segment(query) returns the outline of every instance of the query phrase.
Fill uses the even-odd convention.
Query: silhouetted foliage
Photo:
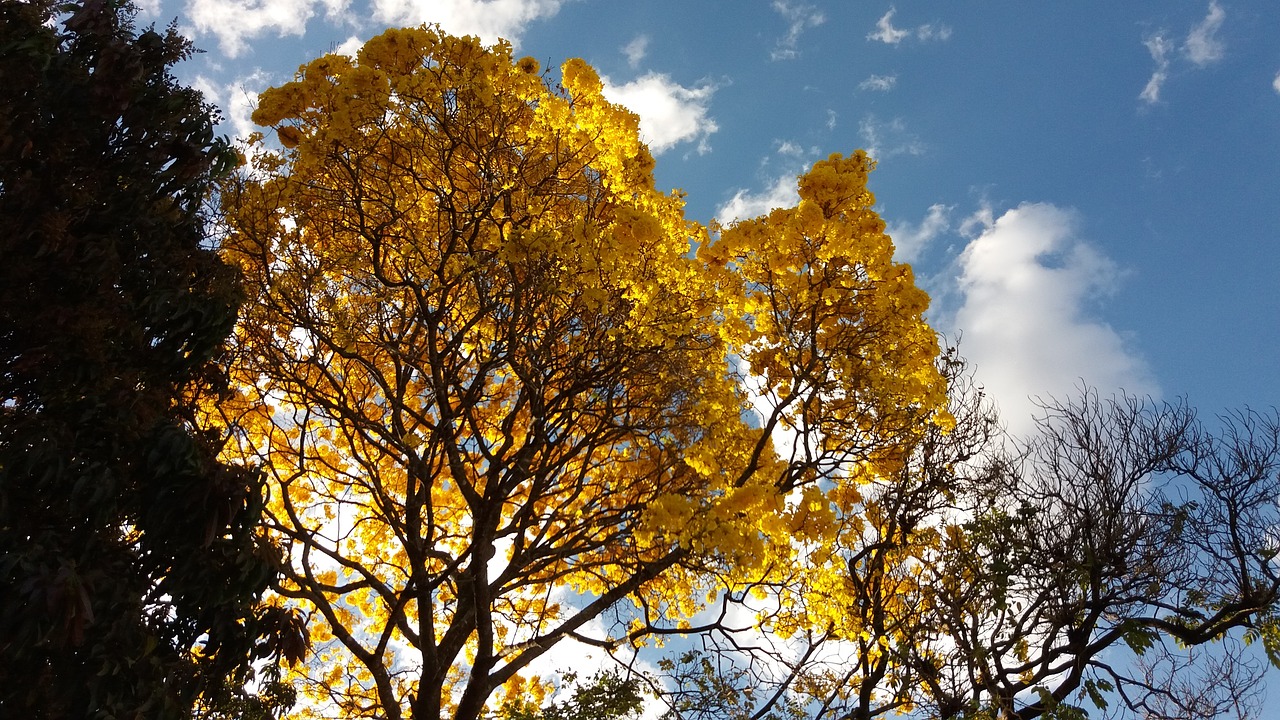
[[[39,1],[0,3],[0,342],[0,715],[7,718],[186,717],[197,707],[279,709],[292,703],[288,689],[268,683],[263,698],[247,698],[239,688],[258,660],[298,659],[304,648],[295,615],[260,603],[263,592],[277,572],[278,554],[257,532],[263,500],[260,474],[217,462],[221,439],[195,426],[194,407],[218,396],[223,374],[217,362],[240,300],[237,275],[208,246],[203,205],[215,180],[235,166],[236,155],[213,131],[212,111],[197,91],[178,84],[168,69],[192,50],[174,30],[134,32],[127,3],[98,0],[68,6]]]
[[[1267,661],[1280,668],[1280,554],[1275,529],[1280,523],[1280,416],[1243,410],[1205,424],[1185,403],[1160,403],[1123,395],[1108,399],[1087,388],[1070,400],[1046,402],[1032,437],[1012,438],[1000,431],[996,414],[957,358],[947,364],[956,428],[924,436],[900,475],[868,482],[862,494],[877,510],[860,546],[848,549],[848,584],[831,599],[867,629],[858,636],[812,633],[784,639],[713,626],[701,635],[702,650],[663,662],[671,719],[805,717],[821,720],[869,720],[902,713],[945,720],[1060,720],[1096,717],[1171,720],[1178,718],[1258,718]]]

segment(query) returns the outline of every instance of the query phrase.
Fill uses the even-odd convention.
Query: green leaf
[[[1140,656],[1155,645],[1157,638],[1155,631],[1139,626],[1134,626],[1127,629],[1123,635],[1123,640],[1134,653]]]

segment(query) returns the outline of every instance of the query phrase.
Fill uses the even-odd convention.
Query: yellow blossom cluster
[[[800,607],[843,588],[842,534],[859,534],[864,523],[859,474],[890,475],[924,423],[945,424],[945,383],[934,366],[938,342],[921,316],[928,304],[906,265],[897,263],[865,182],[872,163],[861,153],[831,156],[799,179],[800,204],[711,232],[684,218],[681,195],[654,189],[652,156],[639,138],[637,116],[603,98],[599,75],[579,59],[563,64],[558,86],[504,42],[491,46],[426,27],[389,31],[369,41],[354,58],[329,54],[301,67],[295,80],[263,93],[253,120],[274,129],[279,148],[260,138],[248,151],[253,165],[222,191],[229,231],[221,252],[243,271],[250,299],[235,336],[237,396],[220,407],[235,440],[229,453],[262,466],[275,482],[270,509],[276,538],[290,552],[284,594],[313,613],[318,658],[300,669],[314,708],[338,704],[349,717],[470,717],[520,693],[546,690],[527,670],[540,655],[610,609],[634,604],[636,623],[598,643],[640,642],[656,621],[686,622],[720,592],[788,580],[797,585],[782,633],[833,621],[840,609]]]

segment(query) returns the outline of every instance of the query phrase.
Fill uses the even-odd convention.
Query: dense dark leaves
[[[276,570],[276,552],[258,536],[263,489],[256,473],[216,462],[221,439],[196,427],[193,409],[220,389],[219,353],[234,321],[239,297],[236,275],[209,249],[202,206],[215,180],[234,165],[235,155],[214,133],[211,111],[197,91],[178,85],[168,70],[191,49],[174,31],[134,33],[125,4],[100,0],[62,6],[42,1],[0,3],[0,384],[0,717],[188,717],[200,696],[238,696],[227,683],[248,678],[253,659],[297,655],[297,621],[259,603]]]

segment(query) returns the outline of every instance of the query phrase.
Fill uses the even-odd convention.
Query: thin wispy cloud
[[[805,157],[808,152],[804,147],[797,143],[789,140],[778,141],[776,151],[778,155],[796,158],[800,158]]]
[[[619,84],[602,75],[605,97],[628,108],[640,116],[640,136],[656,157],[680,143],[696,142],[699,154],[710,151],[708,137],[719,129],[717,123],[710,115],[710,102],[717,87],[709,83],[688,87],[682,86],[666,74],[649,72],[634,80]]]
[[[772,4],[772,9],[781,14],[788,24],[787,31],[770,53],[771,60],[782,60],[793,59],[799,55],[798,46],[800,38],[806,29],[817,27],[825,22],[825,16],[822,12],[812,5],[784,0],[775,0]]]
[[[914,262],[919,258],[921,253],[932,241],[950,228],[950,206],[939,203],[929,207],[926,215],[919,223],[903,222],[889,222],[886,226],[886,232],[892,239],[895,249],[895,260],[902,262]]]
[[[1170,63],[1169,56],[1172,45],[1170,41],[1162,35],[1151,35],[1143,41],[1155,63],[1155,69],[1139,96],[1141,100],[1149,104],[1153,104],[1159,101],[1162,88],[1168,77]]]
[[[901,155],[923,155],[925,147],[918,137],[908,131],[904,122],[899,117],[888,121],[882,121],[873,115],[867,115],[859,125],[859,134],[864,148],[871,157],[878,160]]]
[[[892,20],[893,16],[896,12],[896,8],[891,7],[878,21],[874,32],[867,34],[867,39],[878,41],[888,44],[895,45],[902,41],[911,34],[910,31],[893,27]]]
[[[864,90],[886,92],[891,90],[895,87],[897,80],[897,75],[877,75],[873,74],[859,84],[859,89]]]
[[[1226,45],[1219,35],[1227,14],[1215,0],[1211,0],[1204,18],[1194,25],[1180,43],[1169,37],[1163,30],[1144,37],[1143,43],[1150,54],[1155,66],[1148,81],[1139,95],[1140,100],[1149,105],[1159,102],[1164,85],[1170,79],[1174,60],[1180,55],[1194,69],[1201,69],[1219,61],[1225,56]]]
[[[650,39],[648,35],[640,34],[634,38],[621,49],[631,68],[637,68],[646,56]]]
[[[951,27],[944,25],[924,24],[911,28],[898,28],[893,25],[893,17],[897,10],[892,5],[887,12],[877,21],[876,29],[866,36],[868,40],[877,41],[896,46],[903,41],[913,37],[920,41],[945,41],[952,35]]]
[[[1210,3],[1206,17],[1191,30],[1184,44],[1183,49],[1188,59],[1198,67],[1203,67],[1219,60],[1223,57],[1225,50],[1225,44],[1217,37],[1226,16],[1225,11],[1215,0]]]
[[[1273,89],[1280,95],[1280,71],[1278,71],[1276,76],[1273,80],[1272,85]]]
[[[922,41],[936,40],[941,41],[945,41],[951,37],[952,30],[949,26],[943,25],[924,24],[917,27],[915,33],[917,38]]]

